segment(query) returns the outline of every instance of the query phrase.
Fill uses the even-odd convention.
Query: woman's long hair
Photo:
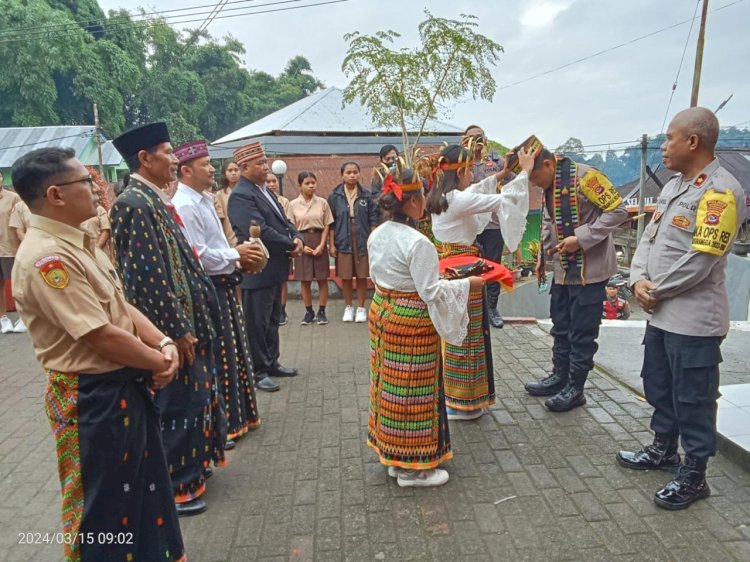
[[[220,174],[220,182],[219,180],[220,189],[224,191],[229,188],[229,182],[226,176],[226,171],[227,173],[228,167],[232,164],[237,164],[232,160],[228,160],[223,163]]]
[[[458,188],[459,184],[458,170],[443,169],[444,165],[451,164],[466,163],[466,169],[472,165],[473,159],[472,149],[458,145],[449,145],[441,151],[437,163],[432,172],[432,187],[427,197],[426,206],[426,211],[431,214],[439,215],[448,210],[448,201],[446,195],[450,192]]]

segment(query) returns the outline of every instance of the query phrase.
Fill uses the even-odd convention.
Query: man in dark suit
[[[289,259],[301,254],[303,247],[302,236],[287,219],[277,199],[264,185],[270,168],[261,143],[253,142],[234,151],[235,160],[241,171],[241,178],[233,190],[228,202],[228,215],[239,244],[250,238],[250,226],[257,225],[261,230],[261,239],[268,250],[269,258],[266,266],[259,274],[244,274],[240,287],[243,291],[243,306],[250,339],[251,352],[256,376],[256,387],[261,390],[271,391],[278,390],[278,385],[270,377],[290,377],[298,374],[296,369],[283,367],[279,363],[279,329],[282,285],[287,280],[289,272]]]

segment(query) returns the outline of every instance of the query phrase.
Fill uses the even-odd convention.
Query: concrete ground
[[[336,300],[329,309],[332,322],[326,326],[299,326],[303,311],[299,301],[289,304],[290,324],[282,329],[283,363],[300,368],[300,377],[281,380],[282,391],[259,396],[264,425],[239,442],[226,468],[216,470],[205,496],[210,509],[202,515],[180,521],[191,561],[380,560],[512,561],[601,560],[703,560],[712,561],[750,560],[750,474],[720,454],[709,467],[712,496],[683,512],[666,512],[655,507],[651,496],[668,478],[667,473],[627,471],[614,464],[614,454],[621,447],[635,447],[649,439],[649,406],[608,375],[593,372],[587,392],[588,405],[566,414],[549,414],[542,400],[525,395],[522,383],[541,376],[550,368],[550,337],[535,325],[518,325],[492,331],[498,403],[479,421],[450,424],[455,457],[445,465],[452,477],[448,485],[438,489],[400,489],[386,473],[364,441],[368,403],[368,326],[341,323],[342,303]],[[26,335],[1,335],[0,340],[0,480],[4,494],[0,507],[0,561],[60,561],[62,550],[58,545],[18,545],[18,533],[58,531],[60,496],[52,437],[43,413],[42,396],[45,382]],[[618,343],[636,353],[638,342]]]

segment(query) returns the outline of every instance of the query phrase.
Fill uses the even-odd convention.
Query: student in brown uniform
[[[279,194],[279,181],[276,175],[269,171],[266,178],[266,187],[276,198],[284,211],[285,215],[288,215],[290,200]],[[285,309],[288,297],[288,283],[285,281],[282,286],[281,301],[281,313],[279,325],[286,325],[288,322],[288,318]],[[292,272],[292,262],[290,262],[290,275]]]
[[[39,361],[49,377],[44,405],[56,440],[59,476],[62,488],[63,532],[80,538],[64,545],[66,561],[139,560],[186,561],[159,426],[159,415],[153,400],[153,389],[163,388],[171,382],[177,370],[179,358],[175,343],[125,300],[118,276],[108,258],[78,225],[96,214],[96,185],[72,149],[46,148],[30,152],[13,163],[13,183],[33,214],[29,229],[17,255],[13,276],[14,296],[30,333]],[[110,542],[100,537],[113,535],[124,538]]]
[[[232,160],[228,160],[223,165],[221,169],[220,188],[214,195],[214,206],[221,221],[224,232],[230,247],[234,248],[237,244],[237,240],[227,215],[228,201],[234,187],[238,182],[240,178],[240,170],[238,165]]]
[[[294,279],[300,281],[303,301],[307,311],[302,321],[302,325],[309,325],[315,322],[320,325],[328,324],[326,309],[328,298],[329,258],[327,242],[333,218],[328,202],[323,198],[315,195],[317,179],[314,173],[303,170],[298,177],[300,196],[290,202],[287,211],[287,216],[303,236],[304,246],[302,254],[294,260]],[[319,309],[316,316],[312,304],[312,280],[317,281],[319,289]]]
[[[97,204],[97,215],[81,223],[81,228],[88,232],[89,236],[93,239],[97,247],[105,252],[108,256],[112,255],[110,246],[111,234],[111,224],[107,210],[101,204]]]
[[[12,211],[9,222],[9,227],[14,231],[19,243],[24,239],[26,231],[28,230],[31,214],[26,204],[21,200],[19,200]]]
[[[0,333],[26,332],[23,322],[20,318],[15,326],[6,314],[7,308],[5,293],[5,284],[10,278],[14,262],[14,257],[18,248],[18,240],[15,233],[9,223],[14,208],[21,200],[15,192],[3,189],[3,177],[0,173]]]

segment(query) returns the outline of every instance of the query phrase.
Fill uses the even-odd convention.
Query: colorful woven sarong
[[[443,342],[443,358],[446,405],[450,408],[462,411],[475,411],[495,403],[494,376],[488,319],[485,312],[486,304],[486,292],[470,292],[469,299],[469,324],[466,338],[461,346]],[[475,246],[439,242],[436,246],[440,259],[455,256],[465,255],[481,257],[480,250]]]
[[[577,165],[567,157],[557,160],[555,182],[553,192],[553,209],[555,224],[555,231],[557,243],[562,242],[566,237],[575,235],[575,229],[579,227],[580,215],[578,192],[580,179],[577,174]],[[560,252],[559,257],[564,272],[562,282],[579,280],[585,286],[585,258],[583,250],[580,249],[573,253]]]
[[[45,396],[45,408],[56,442],[59,475],[62,491],[62,522],[65,535],[64,556],[65,562],[115,560],[153,561],[162,562],[186,560],[159,427],[159,416],[145,381],[150,373],[133,369],[123,369],[105,374],[79,375],[48,371],[48,384]]]
[[[434,468],[452,457],[441,375],[440,339],[430,319],[427,306],[416,293],[383,290],[377,287],[369,312],[370,344],[370,409],[368,427],[368,445],[377,451],[381,464],[408,469],[426,470]]]
[[[216,327],[218,338],[216,353],[216,362],[221,396],[223,400],[227,423],[227,438],[236,439],[260,425],[261,421],[258,411],[254,383],[254,376],[244,316],[236,296],[235,288],[241,280],[241,274],[235,274],[212,276],[211,279],[216,291],[221,325]]]

